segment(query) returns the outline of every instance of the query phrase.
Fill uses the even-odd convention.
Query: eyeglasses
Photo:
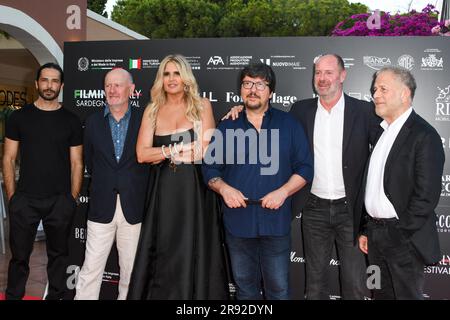
[[[258,91],[264,91],[268,84],[263,82],[258,82],[246,81],[242,81],[242,87],[245,89],[252,89],[254,85]]]

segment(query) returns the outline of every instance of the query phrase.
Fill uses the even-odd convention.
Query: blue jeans
[[[290,253],[290,235],[284,236],[263,236],[255,238],[244,238],[232,236],[227,230],[226,235],[226,242],[229,252],[231,263],[233,276],[237,289],[236,296],[238,300],[259,300],[263,299],[262,290],[266,299],[271,300],[285,300],[289,299],[289,275]],[[263,289],[260,282],[263,282]]]
[[[349,300],[363,300],[365,295],[370,295],[365,283],[367,277],[366,272],[366,262],[363,254],[354,242],[353,235],[353,218],[348,211],[347,202],[345,198],[333,201],[322,199],[310,194],[309,198],[303,211],[302,222],[304,246],[306,262],[306,298],[309,300],[328,300],[330,293],[328,278],[329,267],[333,246],[336,242],[337,251],[340,264],[340,275],[341,293],[342,299]]]

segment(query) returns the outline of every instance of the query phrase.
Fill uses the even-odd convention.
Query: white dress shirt
[[[412,111],[412,107],[411,107],[389,125],[386,121],[381,122],[381,126],[384,130],[377,143],[371,155],[369,166],[365,194],[365,204],[366,210],[371,217],[376,218],[398,218],[398,216],[393,205],[386,196],[384,188],[384,174],[386,161],[395,140],[399,132],[410,115]]]
[[[342,168],[343,129],[344,125],[344,115],[345,105],[344,94],[342,93],[340,99],[332,109],[328,112],[321,104],[319,99],[315,118],[313,138],[314,150],[314,176],[311,189],[311,193],[321,198],[328,199],[337,199],[345,197],[345,189]]]

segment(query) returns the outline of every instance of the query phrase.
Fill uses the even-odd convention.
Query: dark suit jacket
[[[391,149],[386,162],[384,177],[384,189],[386,196],[393,205],[399,218],[399,230],[406,239],[410,240],[413,246],[422,257],[426,264],[432,264],[441,259],[439,242],[437,233],[435,208],[439,202],[441,190],[441,182],[445,156],[440,136],[433,127],[413,111],[401,129]],[[364,182],[364,190],[368,167],[367,165]],[[364,198],[364,192],[360,195]]]
[[[136,157],[136,143],[142,117],[143,110],[132,108],[123,153],[118,163],[115,158],[115,154],[108,117],[104,117],[104,110],[95,113],[86,118],[84,137],[84,155],[86,167],[91,176],[89,192],[90,196],[88,214],[88,220],[100,223],[108,223],[112,221],[116,206],[116,196],[120,194],[121,205],[127,222],[133,224],[141,222],[144,214],[144,206],[150,166],[146,164],[138,164]]]
[[[378,132],[381,128],[379,125],[381,119],[375,115],[373,104],[368,102],[353,98],[345,94],[344,96],[345,102],[342,155],[335,156],[342,156],[342,170],[349,213],[353,217],[354,229],[354,240],[356,241],[360,228],[362,207],[362,203],[358,196],[361,189],[364,171],[370,150],[370,146],[374,143]],[[290,112],[300,121],[306,132],[310,144],[311,152],[314,160],[314,149],[313,144],[315,117],[317,109],[317,98],[312,99],[302,100],[293,104]],[[293,212],[297,215],[303,208],[310,193],[311,183],[308,186],[300,190],[293,198]]]

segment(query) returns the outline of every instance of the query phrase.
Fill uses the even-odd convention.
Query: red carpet
[[[42,298],[38,297],[30,296],[26,296],[22,299],[25,300],[42,300]],[[0,300],[5,300],[5,296],[4,293],[0,293]]]

